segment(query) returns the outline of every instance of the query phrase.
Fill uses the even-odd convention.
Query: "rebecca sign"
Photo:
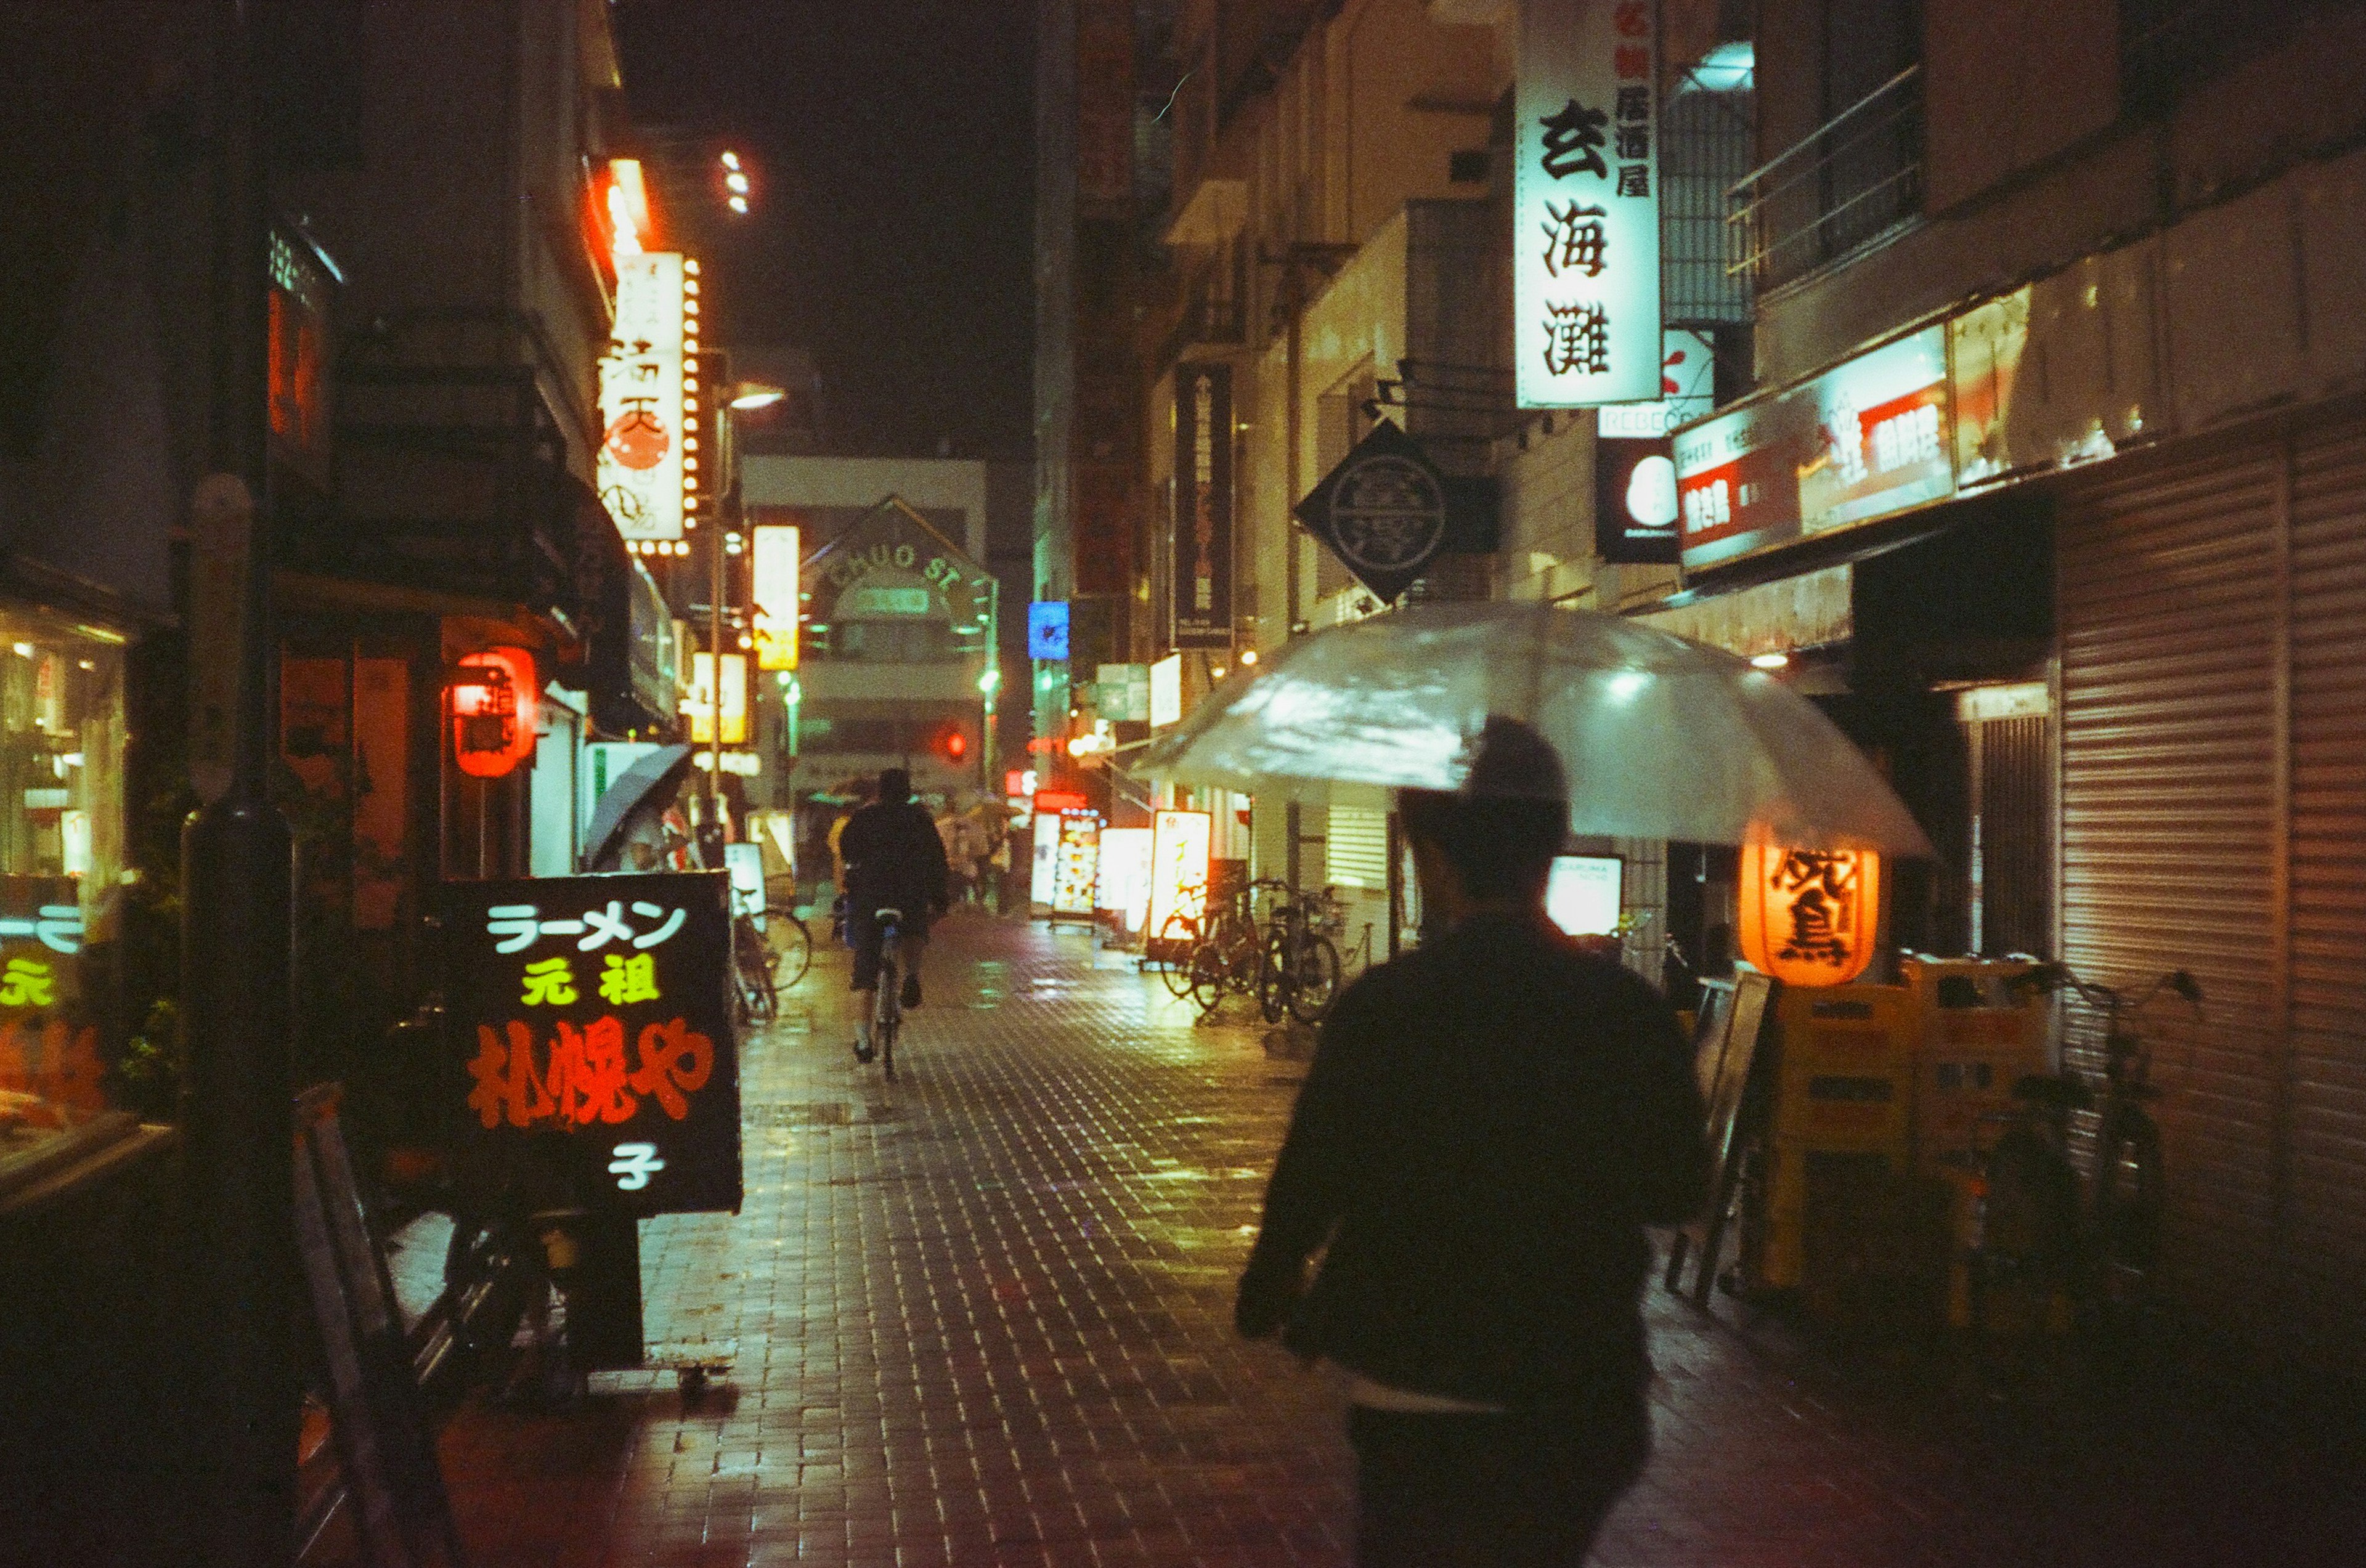
[[[1514,239],[1516,401],[1526,409],[1657,401],[1662,393],[1657,132],[1657,7],[1652,0],[1519,0]]]
[[[1175,511],[1171,580],[1174,585],[1173,646],[1179,649],[1230,649],[1233,637],[1233,424],[1231,369],[1228,365],[1185,363],[1176,367]]]
[[[730,934],[725,873],[619,874],[446,884],[441,892],[448,1050],[445,1113],[477,1137],[523,1156],[563,1189],[563,1200],[642,1214],[738,1210],[742,1193],[737,1049],[726,979]]]
[[[614,339],[600,364],[601,416],[604,434],[597,458],[597,488],[623,538],[628,542],[680,540],[683,534],[685,471],[685,258],[672,253],[644,253],[617,256],[617,289]]]

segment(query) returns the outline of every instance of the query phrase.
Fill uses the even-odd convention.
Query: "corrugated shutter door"
[[[2142,460],[2062,496],[2057,534],[2061,642],[2061,897],[2064,958],[2083,976],[2136,987],[2171,967],[2192,970],[2209,1000],[2198,1025],[2173,1000],[2149,1012],[2171,1204],[2169,1270],[2183,1296],[2221,1321],[2257,1323],[2275,1253],[2275,1144],[2281,1047],[2274,953],[2279,497],[2282,447],[2262,443],[2176,463]]]
[[[2366,1289],[2366,425],[2354,421],[2303,435],[2295,446],[2292,502],[2292,835],[2290,857],[2293,970],[2292,1270],[2301,1292],[2302,1331],[2315,1340],[2343,1343],[2354,1362],[2360,1296]]]
[[[1388,845],[1386,811],[1333,805],[1330,808],[1325,848],[1325,881],[1331,885],[1384,891],[1388,881]]]

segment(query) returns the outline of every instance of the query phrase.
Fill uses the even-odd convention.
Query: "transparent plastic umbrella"
[[[1740,845],[1759,824],[1786,843],[1820,848],[1868,847],[1910,856],[1932,854],[1929,840],[1879,773],[1819,709],[1779,680],[1729,654],[1623,618],[1531,603],[1417,606],[1300,637],[1210,694],[1186,720],[1145,747],[1131,771],[1178,781],[1318,802],[1334,784],[1449,789],[1461,783],[1463,742],[1493,713],[1529,722],[1559,750],[1569,774],[1573,832]]]

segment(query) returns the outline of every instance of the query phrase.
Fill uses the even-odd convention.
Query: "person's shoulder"
[[[1398,1013],[1412,999],[1434,993],[1443,977],[1450,972],[1436,950],[1415,948],[1369,966],[1345,987],[1327,1015],[1335,1021],[1344,1016],[1352,1021],[1385,1019]]]

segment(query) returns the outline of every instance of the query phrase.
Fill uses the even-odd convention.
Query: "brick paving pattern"
[[[729,1353],[733,1370],[694,1402],[657,1371],[603,1377],[582,1408],[552,1413],[477,1404],[454,1422],[443,1444],[464,1540],[478,1565],[892,1565],[1345,1564],[1351,1560],[1352,1472],[1331,1386],[1273,1347],[1243,1345],[1230,1332],[1231,1289],[1302,1066],[1274,1056],[1236,1011],[1211,1024],[1085,935],[958,916],[930,953],[929,1005],[911,1018],[899,1082],[851,1063],[839,956],[823,954],[782,1022],[745,1048],[747,1201],[742,1215],[669,1218],[643,1228],[648,1337],[659,1356]],[[1701,1316],[1653,1292],[1658,1456],[1596,1548],[1603,1568],[1686,1565],[2356,1562],[2356,1456],[2166,1411],[2139,1426],[1933,1395],[1907,1379],[1858,1379],[1769,1331]]]

